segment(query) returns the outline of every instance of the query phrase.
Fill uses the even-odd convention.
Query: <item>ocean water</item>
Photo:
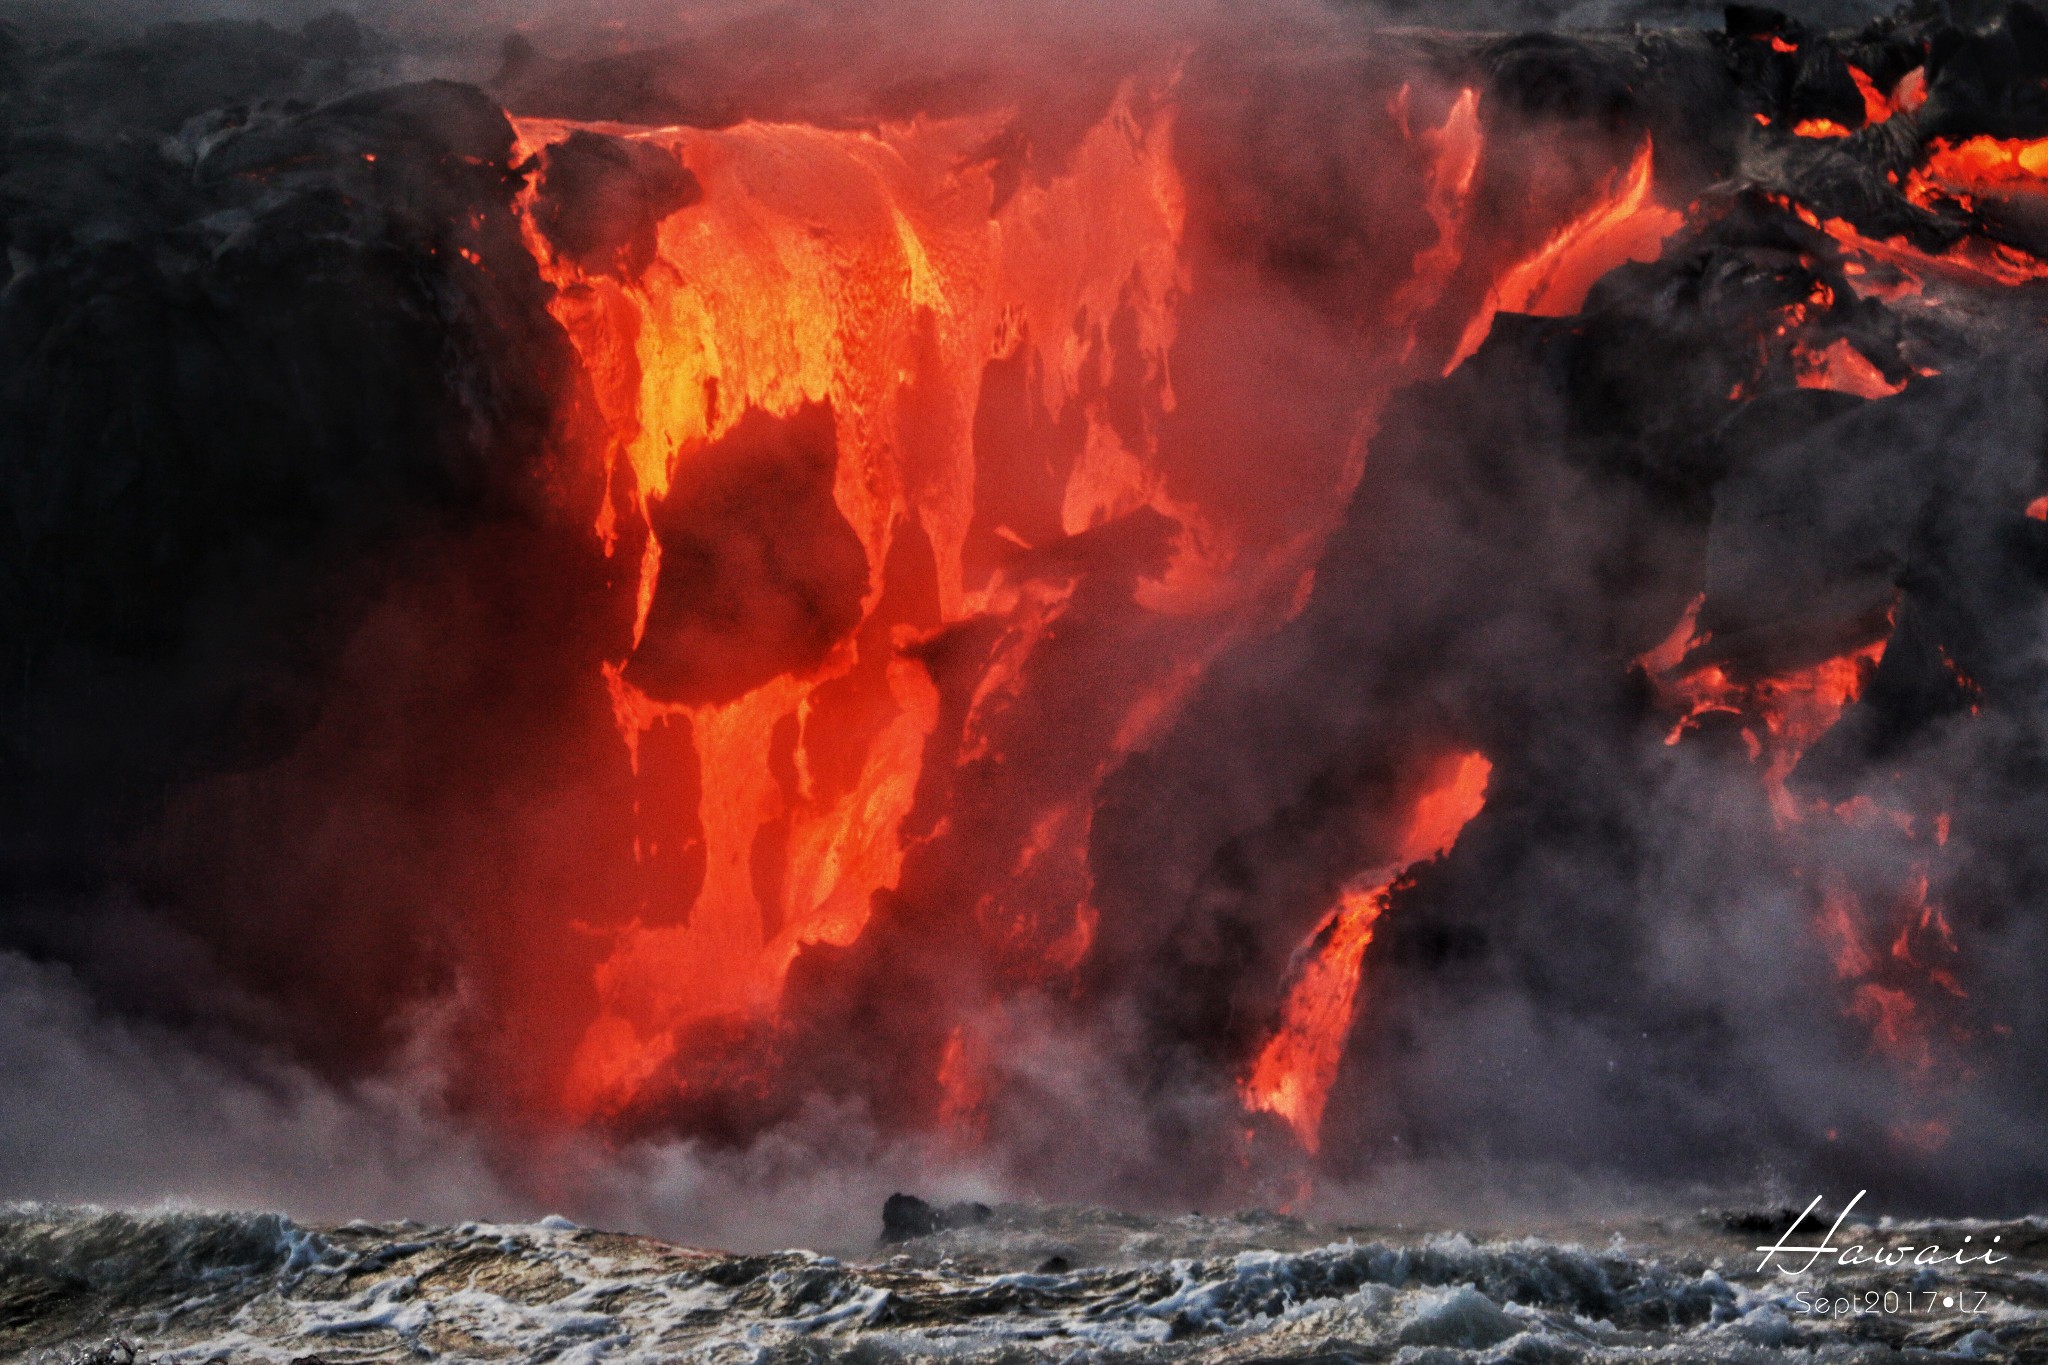
[[[1462,1362],[2048,1360],[2048,1221],[1844,1224],[1832,1245],[1964,1250],[1971,1264],[1842,1266],[1832,1254],[1794,1277],[1758,1268],[1757,1246],[1776,1242],[1785,1220],[1777,1213],[1708,1213],[1538,1236],[1482,1237],[1454,1231],[1320,1227],[1272,1214],[1158,1220],[1094,1210],[999,1206],[983,1223],[839,1258],[801,1250],[737,1256],[580,1227],[557,1217],[530,1224],[304,1226],[273,1213],[132,1212],[22,1205],[0,1211],[0,1359],[57,1362],[316,1362],[434,1360],[589,1362],[1036,1361],[1392,1362],[1428,1365]],[[1810,1221],[1793,1245],[1820,1240]],[[2006,1258],[1984,1265],[1979,1247]]]

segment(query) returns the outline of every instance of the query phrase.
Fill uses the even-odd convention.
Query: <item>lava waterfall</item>
[[[2048,770],[2048,17],[2015,1],[1915,7],[1837,31],[1734,5],[1711,27],[1523,36],[1383,26],[1320,10],[1254,36],[1213,15],[1118,37],[1031,34],[993,53],[819,14],[709,22],[677,41],[509,42],[490,81],[412,80],[399,44],[333,15],[294,31],[222,21],[71,38],[27,24],[0,42],[0,225],[13,271],[1,297],[1,946],[175,1047],[359,1087],[431,1053],[461,1122],[534,1152],[565,1135],[743,1151],[817,1124],[859,1126],[1043,1196],[1163,1203],[1301,1199],[1418,1160],[1562,1164],[1653,1182],[1774,1172],[1884,1184],[1896,1200],[2001,1204],[2043,1197]]]

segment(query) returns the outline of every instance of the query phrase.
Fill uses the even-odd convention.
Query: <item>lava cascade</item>
[[[702,207],[663,221],[654,265],[636,282],[589,274],[534,243],[561,287],[554,307],[583,354],[610,432],[611,489],[594,531],[638,540],[633,651],[605,669],[621,731],[644,789],[680,780],[655,765],[694,768],[699,800],[661,802],[667,823],[642,805],[641,861],[685,843],[702,871],[679,923],[633,923],[599,973],[604,1011],[588,1031],[570,1082],[573,1106],[588,1113],[617,1103],[674,1053],[677,1031],[704,1017],[772,1011],[788,963],[806,943],[847,944],[861,933],[873,893],[894,884],[903,854],[896,830],[909,810],[938,701],[928,675],[901,648],[948,621],[998,616],[1023,638],[983,679],[966,726],[1002,700],[1006,673],[1059,608],[1057,588],[971,577],[961,562],[973,512],[973,415],[983,360],[1023,360],[1044,411],[1076,417],[1086,432],[1060,498],[1060,530],[1071,537],[1150,505],[1170,509],[1185,528],[1165,583],[1204,573],[1198,518],[1171,505],[1150,468],[1149,431],[1114,423],[1104,391],[1112,365],[1135,365],[1156,412],[1173,404],[1167,371],[1183,214],[1167,111],[1141,116],[1128,93],[1081,145],[1064,177],[1021,189],[994,214],[993,164],[974,157],[995,131],[979,123],[923,124],[873,134],[751,124],[720,132],[668,130],[629,135],[682,163],[705,187]],[[859,542],[854,619],[803,665],[745,679],[735,695],[687,701],[639,683],[665,566],[658,508],[689,461],[754,421],[829,411],[821,458],[832,467],[831,504]],[[896,570],[909,540],[934,569],[931,599],[888,622],[878,615],[916,570]],[[525,123],[521,136],[543,149],[571,135],[561,125]],[[759,875],[767,830],[782,853],[772,879]],[[1111,328],[1131,329],[1114,355]]]
[[[1134,601],[1151,619],[1200,623],[1172,638],[1158,668],[1099,689],[1107,740],[1059,792],[1036,792],[1003,856],[1014,888],[981,896],[970,913],[1034,983],[1064,981],[1089,954],[1097,923],[1086,869],[1092,787],[1169,719],[1218,651],[1291,620],[1315,585],[1313,563],[1327,516],[1260,542],[1224,507],[1178,493],[1159,436],[1176,405],[1172,357],[1191,278],[1188,192],[1176,163],[1173,94],[1131,82],[1057,170],[1018,167],[1002,117],[918,121],[855,131],[750,121],[719,131],[519,120],[521,143],[544,169],[580,136],[620,140],[686,174],[699,195],[659,219],[644,263],[593,261],[562,249],[529,199],[526,230],[605,426],[606,494],[591,523],[632,597],[631,626],[602,674],[638,795],[633,851],[642,888],[595,976],[600,1011],[583,1036],[566,1089],[578,1117],[617,1115],[721,1046],[714,1025],[775,1019],[790,967],[807,948],[854,945],[911,859],[956,836],[942,793],[958,774],[1005,760],[1039,657],[1074,626],[1078,574],[1056,566],[1109,541],[1158,544],[1134,579]],[[1417,354],[1423,323],[1488,244],[1474,239],[1468,210],[1484,149],[1479,96],[1467,89],[1435,128],[1410,129],[1406,89],[1391,111],[1422,165],[1420,206],[1435,232],[1370,324],[1400,363],[1450,375],[1482,348],[1498,314],[1570,317],[1611,269],[1653,259],[1688,217],[1658,202],[1650,138],[1531,253],[1501,261],[1437,355]],[[1280,1118],[1310,1154],[1360,1006],[1367,951],[1409,868],[1445,854],[1484,803],[1492,764],[1470,752],[1443,760],[1390,856],[1346,885],[1297,954],[1276,1024],[1236,1084],[1244,1109]],[[1775,822],[1795,848],[1820,822],[1864,819],[1797,795],[1793,770],[1861,694],[1886,652],[1885,631],[1786,671],[1750,671],[1693,628],[1698,600],[1667,641],[1641,658],[1677,744],[1725,716],[1744,740]],[[2048,268],[2018,249],[1971,234],[1940,252],[1883,239],[1781,198],[1780,207],[1833,242],[1859,299],[2035,280]],[[1785,310],[1739,400],[1781,349],[1793,385],[1881,400],[1907,389],[1906,372],[1823,328],[1838,300],[1825,284]],[[1855,896],[1820,862],[1805,870],[1856,1017],[1888,1054],[1926,1056],[1908,1037],[1911,993],[1876,970]],[[957,1020],[933,1039],[930,1119],[966,1139],[986,1132],[991,1046]],[[1977,142],[1937,147],[1905,191],[1922,204],[2034,184],[2033,147]],[[1920,869],[1890,956],[1945,990],[1954,939]],[[1025,407],[1062,448],[990,440],[980,426],[991,373],[1020,376]],[[737,583],[717,519],[803,483],[803,515],[773,509],[749,534]],[[1925,93],[1913,74],[1885,94],[1853,67],[1867,125],[1913,110]],[[1056,514],[991,520],[985,491],[1037,481]],[[970,629],[984,642],[962,681],[933,662]],[[1337,501],[1362,474],[1363,454],[1322,492]]]
[[[1683,215],[1654,201],[1654,147],[1646,138],[1627,168],[1613,177],[1607,190],[1574,219],[1560,228],[1532,255],[1509,266],[1498,278],[1486,302],[1472,317],[1442,372],[1447,375],[1482,345],[1498,312],[1565,317],[1579,310],[1593,284],[1611,269],[1627,261],[1654,259],[1663,243],[1682,223]]]
[[[615,1115],[719,1042],[688,1042],[732,1020],[773,1020],[789,966],[806,947],[858,941],[876,896],[898,885],[909,845],[948,837],[945,817],[911,841],[903,833],[933,763],[959,770],[1002,759],[1001,717],[1018,706],[1036,650],[1060,633],[1076,580],[1007,566],[987,545],[1028,566],[1122,527],[1170,527],[1167,554],[1136,586],[1144,612],[1204,622],[1149,679],[1107,699],[1113,737],[1085,773],[1096,781],[1166,718],[1221,644],[1297,609],[1326,516],[1276,542],[1249,541],[1227,508],[1196,506],[1172,492],[1158,451],[1158,423],[1176,407],[1170,358],[1187,277],[1185,189],[1175,165],[1172,99],[1131,83],[1055,174],[1020,177],[1003,159],[1002,119],[923,120],[861,132],[753,122],[714,132],[517,121],[542,188],[580,138],[609,137],[686,175],[697,192],[660,219],[641,261],[567,250],[533,190],[524,210],[529,246],[556,291],[551,310],[577,348],[603,429],[606,494],[591,525],[633,595],[630,635],[602,673],[637,792],[633,851],[642,890],[595,975],[600,1010],[578,1046],[566,1089],[572,1114]],[[1653,202],[1648,144],[1601,195],[1496,287],[1459,336],[1476,347],[1496,308],[1566,314],[1614,261],[1651,254],[1678,219]],[[1410,129],[1406,88],[1392,111],[1422,168],[1423,207],[1435,233],[1374,322],[1403,360],[1470,249],[1464,216],[1484,143],[1475,92],[1453,98],[1440,126]],[[1059,977],[1086,957],[1094,915],[1083,871],[1020,912],[982,900],[977,916],[1032,920],[1027,975]],[[812,469],[808,510],[753,531],[735,572],[733,544],[689,512],[743,521],[744,478],[722,493],[718,469],[787,460],[795,450]],[[1308,1085],[1321,1095],[1340,1056],[1370,916],[1350,914],[1320,968],[1331,1000],[1290,1007],[1321,1014]],[[1015,440],[991,455],[976,420],[991,364],[1024,376],[1029,410],[1069,444],[1046,468],[999,463],[1047,458]],[[1086,785],[1034,812],[1013,875],[1086,862]],[[993,633],[945,752],[930,751],[944,705],[928,651],[966,626]],[[935,1062],[940,1126],[971,1127],[981,1088],[972,1038],[954,1026]],[[977,487],[1050,482],[1056,522],[986,525]],[[829,565],[791,541],[844,543]],[[1340,498],[1360,473],[1354,460],[1325,497]]]
[[[445,1051],[448,1110],[549,1180],[578,1178],[545,1152],[681,1142],[712,1166],[927,1152],[1038,1196],[1193,1206],[1377,1180],[1388,1162],[1474,1155],[1713,1179],[1775,1163],[1945,1196],[2037,1199],[2047,1017],[2028,974],[2045,950],[2048,711],[2032,640],[2048,575],[2048,353],[2040,349],[2048,34],[2028,5],[1997,0],[1964,16],[1926,5],[1850,33],[1736,5],[1724,30],[1493,34],[1338,26],[1272,42],[1225,20],[1117,49],[1066,36],[911,65],[937,36],[884,23],[700,30],[685,44],[631,50],[620,32],[557,60],[519,38],[491,83],[406,82],[326,19],[297,36],[256,25],[7,47],[4,348],[24,380],[0,394],[17,466],[3,559],[17,641],[0,961],[68,975],[109,1014],[357,1086]],[[204,74],[229,41],[284,75],[134,81],[134,61]]]
[[[1411,867],[1448,853],[1469,821],[1483,808],[1493,765],[1480,753],[1466,753],[1441,765],[1446,771],[1415,801],[1405,830],[1389,863],[1346,888],[1303,947],[1300,970],[1285,999],[1280,1021],[1240,1088],[1247,1110],[1272,1114],[1286,1121],[1305,1151],[1313,1155],[1319,1147],[1323,1112],[1358,1010],[1365,955],[1395,884]]]

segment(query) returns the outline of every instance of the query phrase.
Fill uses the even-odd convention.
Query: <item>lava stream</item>
[[[1712,642],[1710,634],[1696,631],[1697,616],[1705,596],[1696,597],[1670,635],[1638,661],[1657,686],[1666,706],[1681,713],[1664,740],[1673,746],[1716,712],[1737,719],[1752,760],[1764,761],[1763,780],[1773,811],[1782,825],[1798,821],[1803,809],[1785,783],[1807,749],[1835,724],[1844,710],[1860,696],[1890,642],[1889,623],[1881,637],[1807,666],[1775,675],[1746,676],[1723,662],[1686,663]]]
[[[1061,499],[1063,530],[1074,535],[1152,503],[1187,528],[1200,516],[1164,498],[1147,431],[1113,419],[1103,392],[1110,364],[1141,367],[1157,411],[1173,406],[1164,357],[1173,337],[1183,206],[1171,155],[1171,114],[1126,91],[1057,177],[999,198],[989,147],[1000,130],[994,119],[926,122],[869,133],[752,123],[726,129],[602,130],[694,178],[702,197],[659,221],[652,262],[635,278],[558,251],[529,205],[528,241],[558,292],[552,309],[581,354],[609,432],[609,491],[594,524],[606,547],[639,545],[637,613],[629,652],[604,672],[641,793],[639,855],[673,864],[597,974],[602,1014],[589,1030],[568,1083],[572,1110],[599,1113],[627,1104],[697,1019],[774,1010],[784,971],[806,943],[848,944],[863,930],[874,892],[896,884],[904,853],[897,829],[910,808],[938,704],[930,677],[900,646],[947,623],[1027,607],[1012,674],[1045,626],[1042,597],[972,576],[962,562],[974,508],[973,418],[988,358],[1019,357],[1045,412],[1075,415],[1085,434]],[[521,141],[549,162],[588,131],[564,122],[521,121]],[[904,618],[904,563],[930,556],[937,602]],[[772,505],[810,478],[802,517]],[[858,546],[858,559],[821,562],[819,543]],[[706,653],[732,666],[707,679]],[[1002,691],[998,668],[979,695]],[[1176,567],[1199,538],[1184,534]]]
[[[1504,272],[1462,334],[1458,347],[1441,372],[1447,375],[1481,347],[1498,312],[1554,317],[1577,313],[1595,281],[1624,262],[1655,259],[1664,242],[1684,221],[1683,213],[1661,206],[1653,199],[1653,145],[1646,137],[1626,172],[1614,176],[1607,192],[1577,218],[1555,232],[1537,252]]]
[[[1275,1114],[1289,1125],[1306,1152],[1317,1152],[1324,1109],[1356,1015],[1365,953],[1393,886],[1410,867],[1448,853],[1465,826],[1484,806],[1492,765],[1481,753],[1459,755],[1447,775],[1417,799],[1394,860],[1362,883],[1345,890],[1308,939],[1306,958],[1283,1004],[1280,1025],[1261,1050],[1239,1093],[1247,1110]]]

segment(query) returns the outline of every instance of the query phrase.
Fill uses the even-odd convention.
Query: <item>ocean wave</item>
[[[559,1217],[536,1223],[305,1227],[275,1213],[133,1212],[14,1205],[0,1214],[0,1357],[198,1365],[198,1361],[276,1362],[441,1358],[563,1361],[1391,1361],[1399,1364],[2009,1358],[2048,1343],[2048,1285],[2027,1257],[1989,1277],[1975,1267],[1921,1269],[1925,1312],[1883,1312],[1880,1280],[1867,1272],[1792,1278],[1755,1273],[1749,1237],[1703,1220],[1601,1248],[1531,1236],[1482,1241],[1461,1232],[1408,1240],[1355,1235],[1319,1244],[1226,1248],[1262,1233],[1277,1243],[1312,1241],[1322,1230],[1238,1219],[1133,1220],[1130,1216],[1006,1207],[987,1226],[948,1232],[871,1258],[847,1259],[800,1250],[745,1257],[579,1227]],[[1024,1265],[1050,1238],[1094,1247],[1087,1264]],[[1869,1225],[1862,1236],[1952,1235],[1960,1225]],[[2007,1236],[2014,1247],[2043,1231],[2033,1223],[1984,1225],[1974,1235]],[[1832,1305],[1881,1292],[1877,1309],[1839,1313]],[[1962,1311],[1935,1307],[1938,1289],[1963,1298]]]

